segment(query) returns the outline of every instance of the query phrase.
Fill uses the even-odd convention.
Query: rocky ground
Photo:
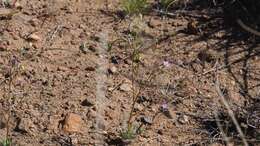
[[[221,97],[224,97],[235,116],[248,142],[256,146],[259,140],[259,106],[258,102],[259,94],[259,50],[255,46],[257,38],[252,37],[233,23],[231,19],[223,17],[223,9],[200,5],[189,5],[177,7],[164,16],[156,8],[156,2],[151,0],[152,10],[141,17],[125,17],[122,13],[119,0],[40,0],[36,1],[26,0],[20,0],[14,5],[11,12],[1,4],[0,19],[0,95],[0,139],[4,140],[8,134],[13,145],[27,146],[32,145],[60,146],[113,145],[123,145],[127,142],[120,135],[125,129],[132,107],[133,95],[137,94],[137,101],[133,109],[133,116],[130,121],[143,129],[131,141],[130,145],[136,146],[143,145],[155,146],[160,145],[225,145],[218,125],[222,125],[223,130],[230,139],[229,145],[243,144],[241,138],[229,116]],[[132,59],[134,46],[138,46],[138,61]],[[131,32],[137,32],[137,37],[131,37]]]

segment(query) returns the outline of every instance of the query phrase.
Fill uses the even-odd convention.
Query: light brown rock
[[[132,90],[133,89],[132,82],[130,80],[126,79],[125,80],[120,86],[119,89],[121,91],[128,92]]]
[[[66,132],[70,133],[74,132],[78,132],[81,133],[83,121],[80,115],[72,113],[70,113],[66,115],[65,121],[63,126],[63,130]]]
[[[119,87],[120,91],[128,92],[132,90],[132,85],[128,83],[124,83]]]
[[[32,41],[39,41],[41,39],[38,35],[34,34],[32,34],[28,36],[28,39]]]
[[[21,4],[19,2],[15,2],[14,6],[16,7],[14,8],[21,9],[23,8]]]
[[[117,72],[117,68],[115,66],[111,66],[108,71],[113,74],[115,74]]]
[[[183,115],[180,116],[178,120],[178,122],[182,123],[180,124],[185,124],[189,122],[189,117],[188,116],[183,114]]]

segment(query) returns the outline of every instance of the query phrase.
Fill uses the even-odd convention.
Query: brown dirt
[[[102,135],[106,140],[104,145],[119,145],[117,140],[125,123],[132,104],[131,67],[130,53],[131,49],[124,43],[116,43],[112,46],[112,50],[105,57],[109,62],[108,67],[116,67],[106,73],[107,77],[105,83],[107,87],[106,100],[103,107],[104,111],[101,116],[105,119],[103,125],[99,125],[103,131],[95,131],[96,118],[99,113],[97,98],[97,76],[100,58],[99,47],[102,42],[99,37],[107,32],[109,42],[122,38],[126,38],[129,33],[129,23],[134,22],[133,18],[121,18],[119,14],[120,6],[118,0],[108,0],[108,5],[105,5],[105,1],[97,0],[41,0],[37,1],[21,0],[22,9],[10,18],[1,17],[0,26],[0,61],[1,67],[0,106],[1,110],[0,133],[0,139],[4,139],[8,128],[13,145],[60,145],[64,146],[75,145],[94,145],[98,137]],[[139,98],[134,111],[135,115],[133,119],[136,123],[142,123],[141,117],[152,118],[151,123],[144,125],[144,131],[132,141],[130,145],[163,145],[167,146],[174,145],[197,145],[222,144],[222,138],[217,131],[211,131],[214,126],[214,111],[223,112],[225,108],[219,101],[219,96],[216,91],[215,84],[217,75],[224,92],[233,110],[239,111],[250,107],[252,99],[256,100],[259,96],[259,63],[258,50],[250,47],[249,41],[244,40],[242,31],[231,27],[222,18],[213,23],[210,15],[202,19],[192,16],[186,16],[164,17],[152,12],[143,16],[143,28],[142,40],[145,44],[141,49],[141,59],[138,73],[135,77],[136,83],[141,90]],[[10,75],[8,71],[13,67],[9,60],[13,60],[22,68],[14,78],[11,85],[11,93],[9,94],[9,85]],[[73,120],[68,122],[65,118],[71,114],[77,114],[76,128],[71,130],[64,130],[64,122],[73,123]],[[168,106],[168,114],[161,111],[161,107],[166,101]],[[27,39],[31,33],[39,36],[33,41]],[[217,72],[213,70],[216,65],[220,66],[225,65]],[[9,128],[6,124],[7,115],[10,115]],[[87,49],[81,51],[80,47],[84,42]],[[130,82],[124,87],[119,87],[126,82]],[[11,106],[11,113],[7,112]],[[213,118],[213,123],[208,122]],[[250,115],[247,110],[246,115]],[[152,45],[157,40],[156,44]]]

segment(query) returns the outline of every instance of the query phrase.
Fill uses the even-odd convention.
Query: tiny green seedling
[[[130,140],[134,139],[137,135],[142,133],[144,131],[143,126],[143,124],[138,125],[131,123],[132,124],[128,124],[127,128],[125,130],[121,131],[120,135],[123,140]]]
[[[9,139],[5,139],[1,141],[1,146],[10,146],[11,144],[11,140]]]
[[[131,140],[135,138],[137,133],[136,132],[136,131],[132,125],[128,126],[128,128],[124,131],[122,131],[120,135],[123,140]]]
[[[129,15],[137,14],[141,14],[145,12],[148,6],[147,0],[122,0],[122,4],[121,2],[124,11]]]

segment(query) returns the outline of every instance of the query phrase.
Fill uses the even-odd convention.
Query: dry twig
[[[221,100],[221,101],[226,108],[230,117],[231,117],[233,123],[234,123],[237,130],[241,138],[244,145],[245,146],[249,146],[244,134],[240,127],[238,122],[236,118],[235,117],[234,113],[230,107],[223,94],[220,88],[218,77],[216,77],[216,81],[215,86],[217,92]]]

